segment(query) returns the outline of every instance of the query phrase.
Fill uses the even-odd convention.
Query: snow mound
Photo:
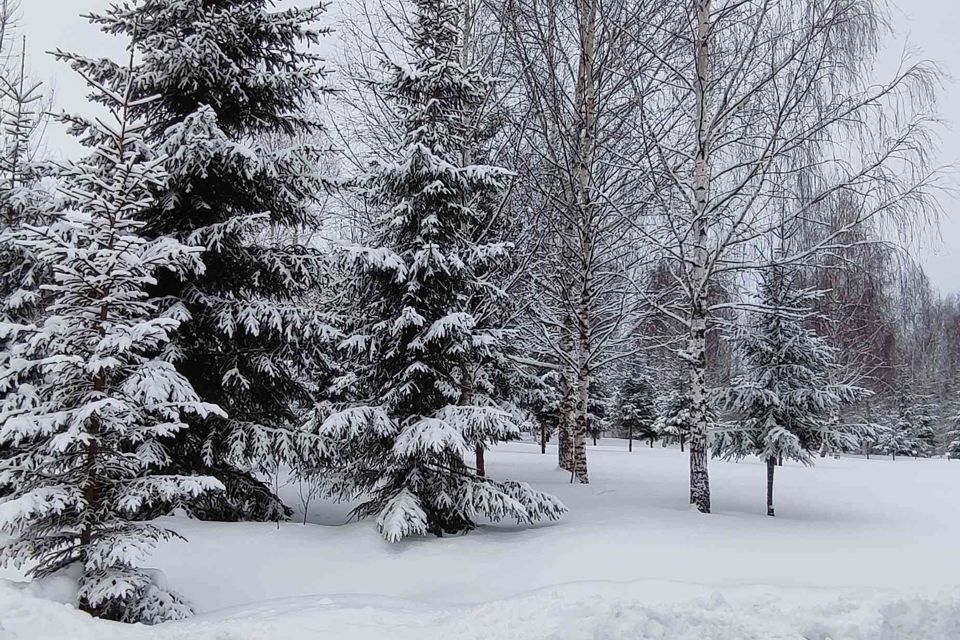
[[[513,599],[460,607],[427,607],[414,602],[372,596],[300,597],[266,602],[205,615],[192,620],[154,626],[124,625],[96,620],[68,606],[36,598],[15,583],[0,580],[0,640],[262,640],[269,637],[287,640],[316,640],[321,637],[342,640],[572,640],[950,640],[960,637],[960,592],[933,598],[904,599],[849,592],[842,594],[787,589],[739,588],[722,595],[709,589],[669,583],[583,583],[551,588]]]

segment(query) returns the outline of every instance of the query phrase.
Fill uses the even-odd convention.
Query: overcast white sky
[[[890,74],[883,71],[895,69],[906,46],[918,56],[939,62],[950,77],[941,97],[941,114],[948,125],[941,133],[940,164],[960,166],[960,34],[960,0],[891,0],[897,37],[890,45],[880,64],[880,78]],[[121,54],[122,44],[104,35],[80,17],[81,13],[104,9],[111,0],[22,0],[23,25],[28,38],[28,55],[33,74],[54,87],[57,109],[76,110],[85,92],[83,83],[64,66],[45,53],[58,48],[76,51],[92,56]],[[960,194],[942,198],[944,217],[941,224],[941,241],[928,243],[920,250],[920,258],[935,286],[946,292],[960,292]],[[49,144],[53,151],[63,153],[73,148],[71,142],[60,131],[51,131]]]

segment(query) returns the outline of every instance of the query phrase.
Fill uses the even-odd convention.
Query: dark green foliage
[[[899,456],[920,457],[930,457],[936,452],[936,433],[934,429],[934,418],[931,414],[930,408],[923,398],[907,393],[898,396],[896,413],[888,418],[878,438],[877,444],[880,451],[895,458]]]
[[[639,371],[622,381],[616,400],[616,413],[615,417],[619,436],[625,438],[651,440],[655,440],[658,436],[655,426],[657,415],[655,404],[656,394],[650,379]]]
[[[287,511],[261,477],[281,462],[296,465],[311,445],[298,430],[305,409],[315,401],[330,370],[325,344],[336,335],[314,301],[324,283],[324,257],[298,240],[300,231],[318,226],[318,200],[332,185],[319,170],[325,151],[316,141],[321,129],[308,110],[323,91],[324,65],[309,49],[325,32],[312,26],[322,13],[321,6],[275,11],[272,0],[135,0],[90,18],[106,32],[129,37],[134,49],[133,85],[136,96],[159,96],[133,110],[147,125],[145,136],[164,156],[169,180],[155,195],[157,204],[142,215],[150,237],[169,236],[205,247],[205,272],[184,278],[166,274],[151,292],[168,314],[186,322],[164,357],[175,363],[205,401],[217,403],[229,416],[197,421],[171,444],[172,471],[212,473],[227,486],[223,500],[194,504],[196,515],[219,519],[277,519]],[[114,87],[129,74],[113,63],[60,53],[60,57],[105,86]]]
[[[736,341],[743,363],[743,373],[720,396],[722,406],[733,413],[737,423],[721,430],[714,441],[715,454],[721,457],[736,459],[753,454],[764,460],[792,459],[805,464],[813,464],[813,452],[823,447],[832,451],[845,450],[853,447],[862,430],[862,425],[845,425],[840,422],[840,409],[870,394],[865,389],[833,381],[836,351],[805,324],[811,317],[810,304],[819,294],[798,286],[796,272],[789,267],[773,266],[763,273],[758,308],[736,332]]]
[[[447,0],[420,0],[409,40],[414,55],[409,64],[388,64],[389,75],[382,88],[393,108],[402,138],[400,146],[373,166],[366,196],[371,209],[380,212],[367,245],[350,250],[356,270],[357,307],[345,345],[354,355],[354,406],[318,415],[333,484],[338,491],[363,498],[355,514],[376,517],[379,531],[392,543],[410,535],[459,533],[474,528],[480,519],[499,520],[508,517],[524,522],[559,517],[566,509],[553,499],[518,483],[498,482],[480,476],[466,458],[488,444],[518,436],[519,428],[511,415],[498,405],[495,369],[502,366],[507,334],[489,301],[499,295],[490,274],[508,256],[508,246],[480,234],[486,207],[504,187],[508,172],[496,167],[469,163],[462,148],[471,133],[469,117],[480,105],[489,84],[476,65],[461,65],[462,46],[457,28],[459,6]]]

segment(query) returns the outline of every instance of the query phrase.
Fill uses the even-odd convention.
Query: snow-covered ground
[[[190,539],[161,548],[152,562],[202,613],[194,620],[151,628],[117,625],[89,619],[68,606],[38,599],[28,587],[0,582],[0,640],[54,638],[120,640],[145,638],[230,640],[263,639],[487,639],[842,640],[960,640],[960,462],[939,460],[823,459],[813,469],[789,464],[777,470],[777,519],[764,516],[765,468],[756,461],[710,464],[715,513],[703,516],[686,507],[686,456],[677,450],[640,446],[630,455],[622,441],[608,440],[590,449],[591,485],[570,485],[568,475],[556,469],[555,449],[544,456],[534,444],[512,443],[487,454],[490,475],[528,481],[559,496],[572,510],[560,523],[529,528],[505,525],[486,527],[465,536],[385,544],[369,522],[343,524],[349,507],[314,501],[306,524],[203,523],[170,517],[165,523]],[[297,487],[286,486],[286,497],[296,505]]]

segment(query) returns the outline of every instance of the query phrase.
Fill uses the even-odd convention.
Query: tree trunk
[[[461,5],[462,11],[460,63],[466,68],[472,65],[474,49],[473,33],[475,9],[470,0],[464,0]],[[462,367],[463,378],[460,401],[461,405],[468,406],[473,404],[475,392],[475,384],[474,380],[475,368],[473,363],[467,362]],[[478,442],[475,447],[476,472],[478,476],[485,476],[485,446],[484,442]],[[464,165],[472,164],[473,158],[473,147],[476,141],[469,138],[464,138],[461,150],[461,160]],[[471,233],[468,228],[464,233]]]
[[[633,448],[633,431],[632,424],[628,429],[628,452],[632,452]]]
[[[596,0],[579,0],[579,19],[580,48],[575,103],[579,120],[577,130],[577,154],[573,177],[572,208],[578,223],[565,238],[565,246],[579,245],[579,254],[574,262],[569,262],[565,265],[578,265],[580,273],[579,292],[572,287],[566,291],[568,314],[574,313],[573,302],[576,306],[573,327],[576,331],[575,420],[569,444],[572,461],[571,482],[588,483],[586,437],[591,370],[589,361],[592,347],[593,274],[595,245],[593,216],[595,211],[592,194],[592,173],[595,145],[597,108],[595,56],[596,40]]]
[[[479,444],[476,447],[476,471],[478,476],[485,476],[485,460],[484,456],[485,452],[483,445]]]
[[[686,358],[689,364],[690,436],[690,502],[701,512],[710,513],[710,495],[707,452],[708,424],[707,390],[705,382],[706,366],[706,340],[707,310],[705,300],[708,293],[708,212],[711,182],[710,153],[710,121],[708,110],[707,88],[710,81],[709,51],[711,0],[696,0],[696,31],[694,44],[697,123],[693,182],[694,210],[690,240],[692,244],[690,272],[690,299],[689,334]]]
[[[546,454],[547,434],[547,427],[545,422],[541,422],[540,430],[540,434],[541,454]]]
[[[577,410],[572,368],[565,368],[562,384],[563,392],[559,421],[557,427],[558,449],[558,464],[561,469],[572,472],[574,464],[573,448],[572,444],[576,423],[576,414]]]
[[[85,457],[85,463],[88,468],[87,473],[82,489],[87,515],[83,522],[79,537],[79,552],[77,558],[84,573],[86,573],[86,561],[89,547],[92,541],[94,523],[89,515],[91,511],[95,510],[99,500],[98,482],[95,473],[96,462],[99,451],[98,441],[96,435],[99,431],[96,417],[91,422],[89,431],[94,437],[86,444]],[[85,598],[79,598],[78,609],[96,617],[98,613]]]
[[[461,391],[458,403],[461,406],[472,406],[474,402],[475,392],[475,382],[474,378],[476,369],[473,363],[469,362],[463,362],[461,366]],[[485,476],[485,464],[484,455],[486,443],[481,441],[475,443],[476,472],[478,476]]]
[[[767,461],[767,516],[775,516],[773,496],[774,481],[774,477],[776,465],[774,457],[768,457]]]
[[[571,482],[587,484],[589,481],[587,466],[587,455],[586,446],[587,424],[586,402],[588,393],[588,386],[581,381],[581,387],[575,429],[571,443],[571,447],[573,458],[573,467],[571,471]]]
[[[86,474],[82,487],[82,493],[84,498],[86,515],[79,536],[79,560],[85,574],[85,565],[88,549],[92,542],[94,530],[94,522],[91,514],[98,509],[100,502],[100,480],[97,469],[97,459],[100,452],[101,420],[99,416],[95,415],[89,419],[87,430],[89,438],[85,446],[85,457]],[[97,331],[102,338],[106,333],[106,322],[108,318],[108,306],[104,303],[99,310],[100,324]],[[108,384],[104,373],[99,373],[96,378],[93,387],[94,391],[98,393],[103,392]],[[78,604],[81,611],[94,615],[98,613],[86,600],[81,598]],[[109,245],[112,249],[112,240]]]
[[[650,448],[654,448],[654,439],[652,436],[649,440],[649,444]]]

